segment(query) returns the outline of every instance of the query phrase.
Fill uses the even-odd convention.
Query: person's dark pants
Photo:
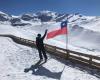
[[[40,59],[43,59],[43,56],[44,56],[45,59],[47,59],[47,55],[46,55],[45,48],[44,47],[38,48],[39,55]],[[42,56],[42,55],[44,55]]]

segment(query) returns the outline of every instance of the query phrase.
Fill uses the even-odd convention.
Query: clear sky
[[[79,13],[84,15],[95,16],[93,15],[98,16],[100,16],[100,0],[0,0],[0,11],[7,12],[5,13],[17,15],[22,14],[28,12],[36,12],[44,10],[48,10],[57,12],[62,13]]]

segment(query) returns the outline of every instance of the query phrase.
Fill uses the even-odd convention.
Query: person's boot
[[[43,58],[41,58],[40,61],[43,61]]]
[[[45,62],[47,62],[47,58],[45,58]]]

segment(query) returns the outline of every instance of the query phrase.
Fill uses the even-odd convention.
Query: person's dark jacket
[[[37,36],[36,38],[36,42],[37,48],[43,48],[44,46],[44,45],[43,41],[47,33],[47,30],[46,30],[44,35],[41,37]]]

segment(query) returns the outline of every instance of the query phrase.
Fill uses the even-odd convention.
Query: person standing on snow
[[[36,40],[36,44],[39,54],[40,60],[43,60],[43,55],[45,59],[46,62],[47,60],[47,56],[45,51],[44,44],[43,42],[45,37],[47,33],[47,29],[46,28],[45,33],[41,38],[41,34],[37,34]]]

